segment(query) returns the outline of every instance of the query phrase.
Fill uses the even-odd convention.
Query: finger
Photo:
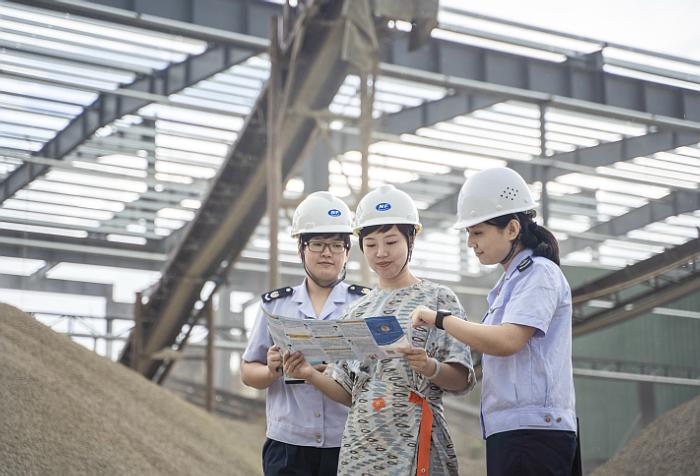
[[[425,324],[419,316],[414,316],[412,322],[412,327],[415,328],[423,326]]]
[[[283,360],[285,366],[289,364],[291,364],[290,365],[298,360],[298,356],[296,356],[293,354],[287,354]]]

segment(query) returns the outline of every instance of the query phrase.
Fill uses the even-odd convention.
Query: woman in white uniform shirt
[[[572,322],[571,290],[559,266],[559,251],[556,239],[548,230],[533,221],[535,204],[524,180],[512,169],[497,168],[481,171],[468,179],[460,191],[457,228],[465,228],[469,234],[468,243],[483,265],[501,264],[505,272],[487,297],[489,309],[480,325],[450,316],[449,312],[420,306],[412,314],[413,326],[437,326],[482,354],[483,382],[481,400],[481,416],[483,432],[487,443],[487,470],[489,475],[572,475],[576,450],[576,429],[575,400],[571,360]]]

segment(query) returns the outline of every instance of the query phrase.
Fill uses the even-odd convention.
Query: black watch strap
[[[448,316],[452,315],[452,314],[449,310],[439,309],[436,312],[435,326],[439,329],[444,330],[443,323],[445,317]]]

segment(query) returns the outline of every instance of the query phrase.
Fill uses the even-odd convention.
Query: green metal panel
[[[599,331],[575,338],[573,346],[574,358],[581,357],[684,366],[700,368],[700,319],[654,314],[646,314]],[[577,396],[577,411],[581,420],[582,439],[584,460],[589,469],[606,460],[639,432],[644,421],[642,413],[640,396],[641,384],[637,383],[577,377],[575,381]],[[651,393],[653,416],[657,416],[700,394],[700,388],[660,384],[653,384]],[[600,270],[588,270],[567,268],[565,272],[573,287],[603,274]],[[700,294],[696,293],[663,307],[700,311]],[[679,377],[699,377],[685,374],[672,374]],[[637,286],[634,292],[645,289]]]

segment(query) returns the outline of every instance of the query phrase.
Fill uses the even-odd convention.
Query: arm
[[[284,364],[284,370],[287,375],[297,378],[305,379],[309,383],[333,400],[349,407],[352,403],[351,395],[339,384],[332,378],[317,370],[308,363],[299,351],[294,353],[285,355]]]
[[[429,378],[432,383],[440,387],[445,390],[458,392],[466,389],[469,385],[469,371],[460,364],[452,363],[441,363],[437,359],[428,357],[425,349],[414,347],[406,347],[399,350],[403,353],[405,358],[413,370],[420,373]],[[430,378],[433,374],[435,378]]]
[[[249,362],[244,360],[241,369],[241,378],[244,384],[261,390],[267,388],[281,376],[282,359],[278,347],[273,345],[268,349],[267,356],[267,364],[255,361]]]
[[[498,325],[492,325],[475,323],[462,320],[453,316],[446,316],[443,321],[444,330],[457,339],[465,343],[475,350],[487,354],[504,357],[514,354],[521,350],[532,336],[536,330],[532,327],[516,324],[507,323]],[[431,327],[435,325],[436,311],[431,310],[424,306],[419,306],[410,314],[414,327],[424,326]]]

